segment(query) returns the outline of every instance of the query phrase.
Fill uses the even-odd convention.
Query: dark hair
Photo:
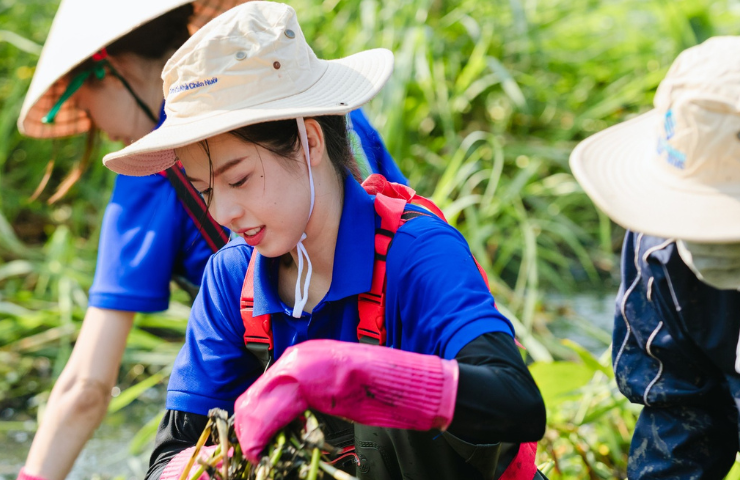
[[[295,119],[271,121],[238,128],[227,133],[243,141],[255,144],[271,152],[280,158],[285,159],[285,165],[289,168],[299,165],[295,157],[300,148],[300,140],[297,123]],[[318,122],[324,134],[326,149],[336,173],[342,181],[350,174],[358,181],[362,182],[362,177],[357,163],[351,149],[345,116],[339,115],[328,115],[326,116],[310,117]],[[213,168],[208,141],[204,140],[200,144],[206,153],[209,164],[209,190],[213,184]],[[211,201],[213,197],[209,196],[206,200],[206,211],[210,208]]]
[[[256,144],[282,158],[291,161],[295,161],[295,154],[300,150],[300,139],[296,119],[289,119],[262,123],[241,127],[228,133],[246,142]],[[360,171],[351,149],[346,121],[346,117],[342,115],[329,115],[325,116],[311,117],[318,122],[324,134],[326,149],[329,157],[339,177],[343,180],[350,174],[358,181],[362,181]]]

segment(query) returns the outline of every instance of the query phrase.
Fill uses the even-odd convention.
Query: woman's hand
[[[277,362],[237,399],[235,406],[235,429],[244,454],[250,461],[256,462],[272,437],[307,408],[371,426],[420,430],[446,429],[452,419],[457,391],[458,369],[456,361],[443,360],[439,357],[396,350],[390,348],[329,340],[311,340],[289,348]]]

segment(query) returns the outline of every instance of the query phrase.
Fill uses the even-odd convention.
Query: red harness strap
[[[271,316],[268,314],[253,316],[254,300],[254,266],[254,253],[250,260],[243,284],[241,295],[240,306],[241,315],[245,329],[244,338],[245,345],[249,351],[255,355],[260,361],[265,369],[269,367],[272,361],[273,343],[273,336],[271,326]]]
[[[408,219],[419,216],[419,212],[404,209],[408,203],[421,206],[447,223],[444,214],[433,202],[417,194],[412,188],[395,183],[388,182],[382,175],[374,174],[367,178],[362,185],[368,193],[376,195],[375,200],[375,209],[381,220],[381,225],[375,234],[375,258],[371,290],[358,296],[358,304],[360,321],[358,328],[358,340],[363,343],[386,345],[385,312],[386,260],[389,247],[395,234],[400,226]],[[485,282],[486,286],[490,289],[487,275],[478,262],[474,259],[478,269]]]
[[[370,292],[358,294],[359,323],[357,328],[358,340],[363,343],[369,343],[381,345],[385,345],[386,339],[386,333],[384,325],[385,313],[386,259],[391,242],[395,233],[401,225],[402,217],[407,201],[401,198],[392,198],[379,193],[375,197],[375,209],[381,220],[380,226],[375,232],[375,256]]]
[[[168,180],[173,187],[183,207],[189,216],[191,218],[213,252],[217,251],[227,243],[229,239],[227,234],[224,230],[211,216],[207,211],[207,207],[204,201],[186,177],[179,162],[168,169],[158,173],[168,179]]]

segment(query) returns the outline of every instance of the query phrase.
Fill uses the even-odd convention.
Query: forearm
[[[110,396],[110,390],[105,391],[102,385],[88,381],[75,382],[71,385],[62,385],[57,382],[44,414],[44,418],[35,436],[26,461],[25,470],[48,480],[61,480],[70,472],[75,460],[85,444],[104,417],[107,404],[106,392]]]
[[[34,439],[24,469],[27,473],[51,480],[61,480],[67,476],[84,445],[105,416],[110,397],[110,392],[115,383],[127,336],[135,313],[89,308],[86,314],[82,329],[69,360],[53,389],[42,420]]]
[[[499,441],[516,443],[540,440],[544,434],[546,419],[545,408],[540,392],[521,358],[513,339],[505,333],[490,333],[477,338],[460,351],[456,358],[460,370],[457,396],[454,415],[448,431],[465,440],[477,443],[495,443]]]

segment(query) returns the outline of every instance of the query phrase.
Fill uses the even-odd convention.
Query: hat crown
[[[657,132],[657,167],[664,170],[679,181],[712,187],[740,187],[740,56],[732,54],[740,50],[740,37],[714,37],[681,53],[675,61],[656,92],[654,102],[655,108],[665,116]]]
[[[235,8],[211,21],[188,40],[167,63],[163,71],[165,105],[168,122],[183,123],[204,113],[247,108],[298,94],[313,85],[326,71],[326,63],[318,59],[307,43],[298,23],[295,11],[287,5],[271,2],[253,1]]]

